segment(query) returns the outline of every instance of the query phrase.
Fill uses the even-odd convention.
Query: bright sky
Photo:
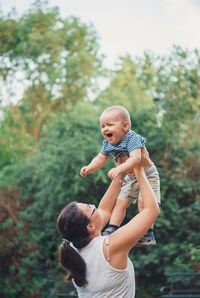
[[[179,45],[189,49],[200,48],[200,0],[49,0],[49,6],[58,6],[62,17],[67,17],[70,15],[78,16],[84,23],[92,22],[99,35],[100,39],[101,50],[107,57],[106,64],[111,67],[117,60],[120,55],[130,54],[132,56],[141,56],[144,50],[150,50],[158,54],[162,54],[170,50],[173,44]],[[4,14],[10,11],[12,7],[15,7],[19,15],[20,15],[28,9],[33,1],[29,0],[0,0],[0,6]]]

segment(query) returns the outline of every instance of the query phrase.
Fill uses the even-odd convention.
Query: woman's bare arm
[[[101,215],[103,219],[103,227],[107,224],[110,219],[111,215],[117,199],[118,195],[120,191],[123,180],[123,176],[119,176],[114,180],[112,181],[108,189],[103,197],[100,202],[99,207],[98,205],[98,210]]]
[[[125,225],[118,229],[117,231],[110,235],[110,243],[111,265],[116,268],[121,269],[126,267],[127,259],[128,254],[131,248],[135,246],[138,241],[148,230],[155,221],[159,214],[159,208],[157,202],[150,184],[145,174],[143,167],[139,166],[134,169],[139,185],[144,205],[144,210],[138,214],[131,220]]]

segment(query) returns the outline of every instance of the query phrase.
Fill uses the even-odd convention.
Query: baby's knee
[[[130,203],[124,200],[117,199],[116,205],[116,209],[117,208],[121,210],[124,210],[128,208],[130,204]]]

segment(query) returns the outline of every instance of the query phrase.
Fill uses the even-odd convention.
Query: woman
[[[151,187],[146,177],[142,163],[134,169],[136,177],[139,183],[144,205],[144,210],[138,214],[126,224],[109,236],[102,236],[101,232],[105,225],[108,223],[123,181],[123,177],[119,177],[113,181],[102,199],[97,210],[94,205],[74,202],[67,205],[60,214],[57,221],[58,229],[63,238],[63,242],[59,248],[59,257],[60,263],[63,269],[68,272],[67,280],[72,280],[77,290],[79,297],[96,298],[131,298],[135,297],[135,280],[133,264],[128,257],[129,251],[135,246],[138,241],[149,229],[156,219],[159,213],[159,208]],[[142,162],[145,163],[144,155],[147,154],[143,149],[143,157]]]

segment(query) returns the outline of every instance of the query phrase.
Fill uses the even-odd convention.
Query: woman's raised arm
[[[107,224],[110,219],[112,212],[114,207],[123,182],[123,178],[122,176],[118,176],[118,178],[114,179],[111,183],[109,187],[101,200],[98,207],[98,210],[101,215],[103,219],[103,227]]]
[[[135,174],[140,187],[141,194],[144,205],[144,209],[125,225],[118,229],[117,231],[110,235],[110,246],[111,254],[114,259],[118,259],[117,264],[119,261],[121,258],[121,264],[126,265],[127,257],[130,250],[138,241],[148,230],[155,221],[159,214],[159,207],[150,184],[145,174],[144,168],[141,165],[134,168]],[[113,266],[115,263],[115,261],[114,260]]]

